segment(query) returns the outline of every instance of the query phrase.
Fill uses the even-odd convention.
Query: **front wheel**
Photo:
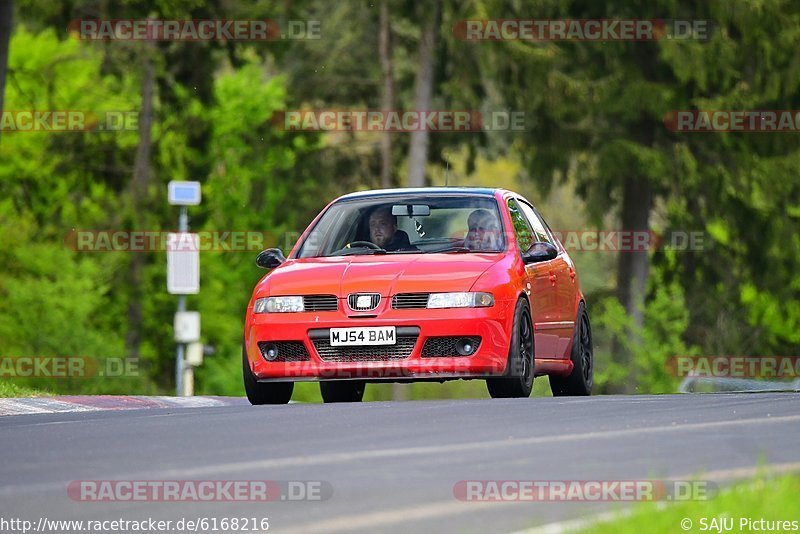
[[[365,383],[362,381],[324,381],[319,384],[324,403],[353,402],[361,402],[365,391]]]
[[[559,376],[551,375],[549,379],[553,396],[590,396],[593,384],[593,349],[591,327],[585,305],[582,301],[579,306],[571,353],[571,360],[574,368],[569,376]]]
[[[534,375],[534,348],[533,333],[530,307],[526,299],[520,299],[517,304],[514,317],[507,367],[505,375],[501,377],[487,379],[487,388],[492,398],[524,398],[530,396],[533,387]]]
[[[249,364],[246,352],[246,347],[243,345],[242,363],[243,367],[243,378],[246,395],[252,405],[279,404],[286,404],[290,401],[293,390],[293,382],[280,382],[260,383],[253,374]]]

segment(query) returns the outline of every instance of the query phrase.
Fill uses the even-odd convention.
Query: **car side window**
[[[532,206],[522,200],[519,204],[520,204],[521,209],[535,234],[535,240],[538,242],[545,242],[553,244],[552,240],[547,231],[543,222]]]
[[[517,241],[522,252],[527,251],[535,240],[534,234],[526,220],[517,202],[513,199],[509,199],[507,203]]]

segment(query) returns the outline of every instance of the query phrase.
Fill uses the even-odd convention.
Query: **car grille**
[[[401,360],[409,357],[413,351],[420,332],[419,327],[397,327],[396,345],[351,346],[349,347],[331,346],[329,339],[329,329],[316,329],[309,331],[309,336],[322,361],[336,363],[383,361]]]
[[[412,309],[427,308],[429,293],[402,293],[393,296],[392,301],[392,309]]]
[[[470,340],[474,346],[473,355],[477,350],[481,341],[481,337],[469,336],[449,336],[445,337],[431,337],[426,340],[423,346],[421,353],[421,357],[465,357],[456,351],[456,343],[460,340],[465,338]]]
[[[269,342],[263,341],[257,343],[262,356],[265,358],[266,346],[272,344],[276,346],[278,350],[278,355],[276,359],[271,361],[271,363],[278,362],[290,362],[309,361],[309,355],[303,343],[299,341],[273,341]]]
[[[338,308],[338,298],[334,295],[308,295],[303,297],[304,311],[336,311]]]
[[[369,311],[373,310],[377,307],[380,302],[381,297],[380,294],[374,293],[363,293],[361,294],[350,294],[348,297],[348,304],[350,308],[354,311]],[[368,306],[364,306],[358,307],[357,302],[359,296],[370,296],[370,302]]]

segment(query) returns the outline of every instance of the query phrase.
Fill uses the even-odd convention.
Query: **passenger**
[[[464,247],[470,250],[487,251],[496,251],[500,250],[501,237],[500,226],[495,216],[489,210],[483,209],[477,209],[471,213],[468,219],[468,231],[465,238]]]

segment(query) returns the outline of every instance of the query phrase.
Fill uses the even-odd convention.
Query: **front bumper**
[[[505,370],[510,342],[508,334],[514,311],[515,301],[499,301],[489,308],[439,309],[386,309],[372,316],[346,313],[341,305],[338,311],[273,314],[252,314],[252,310],[248,310],[245,332],[246,351],[251,370],[259,381],[304,381],[353,379],[384,380],[424,379],[439,380],[459,378],[476,378],[501,375]],[[355,327],[396,326],[399,338],[402,333],[418,332],[412,348],[407,356],[365,361],[333,361],[320,345],[328,328]],[[471,356],[447,356],[423,357],[422,351],[427,339],[445,337],[480,337],[480,345]],[[262,356],[259,342],[302,342],[308,357],[308,361],[268,361]],[[370,351],[360,348],[358,353],[363,355]],[[377,352],[385,347],[376,347]]]

